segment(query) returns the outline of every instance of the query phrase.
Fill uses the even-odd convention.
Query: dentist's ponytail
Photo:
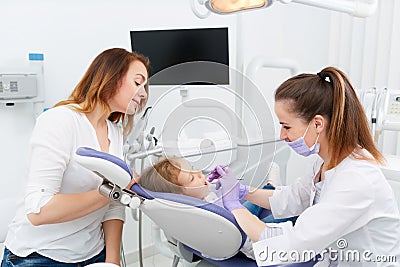
[[[371,135],[367,119],[363,108],[354,89],[345,73],[338,69],[333,67],[328,67],[315,74],[301,74],[291,78],[286,81],[279,87],[275,93],[275,101],[287,101],[290,107],[290,111],[295,113],[307,123],[316,115],[320,115],[327,119],[328,123],[327,128],[327,135],[329,146],[330,161],[327,165],[328,169],[336,167],[346,156],[350,155],[357,159],[370,160],[374,160],[379,163],[383,163],[383,157],[375,145]],[[372,155],[373,159],[363,154],[361,149],[365,149]]]

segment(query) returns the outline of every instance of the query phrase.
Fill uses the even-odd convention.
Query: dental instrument
[[[152,107],[148,106],[145,110],[143,114],[139,119],[136,124],[132,133],[125,137],[123,150],[124,154],[125,155],[132,154],[142,150],[144,150],[143,147],[145,140],[148,140],[147,136],[144,135],[144,130],[146,129],[148,120],[147,120],[149,112],[149,111]],[[132,168],[135,162],[131,161],[130,165]]]
[[[218,174],[217,167],[218,166],[224,170],[226,169],[227,165],[218,165],[214,167],[207,175],[208,179],[206,179],[210,182],[211,182],[216,179],[218,179],[220,175]]]

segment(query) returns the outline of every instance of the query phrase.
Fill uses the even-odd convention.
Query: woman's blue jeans
[[[294,224],[298,216],[285,218],[279,219],[275,219],[272,214],[270,214],[265,217],[260,218],[261,215],[265,209],[255,204],[248,201],[247,201],[243,203],[243,206],[249,210],[252,214],[256,216],[262,221],[265,223],[279,223],[287,221],[292,221],[293,223]],[[276,188],[275,187],[270,185],[266,185],[262,188],[265,189],[273,190]]]
[[[105,249],[95,256],[88,260],[76,263],[65,263],[59,262],[43,256],[35,252],[31,254],[26,257],[20,257],[15,255],[9,250],[5,247],[3,259],[1,263],[1,267],[60,267],[82,267],[94,263],[101,262],[105,262]]]

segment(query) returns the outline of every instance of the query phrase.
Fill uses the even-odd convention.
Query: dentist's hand
[[[233,176],[233,175],[228,168],[223,169],[219,166],[217,166],[216,169],[220,176],[219,180],[218,178],[216,189],[221,189],[222,197],[222,201],[225,208],[231,211],[244,208],[240,201],[240,187],[241,185],[237,178]],[[248,193],[248,186],[247,191]]]
[[[214,181],[212,180],[220,179],[222,175],[225,175],[228,169],[228,167],[220,164],[216,166],[210,171],[208,178],[209,183],[210,182]],[[239,199],[242,200],[249,192],[249,186],[239,183],[240,189]],[[220,185],[217,181],[216,185],[217,185],[216,189],[218,190],[220,186]],[[235,177],[233,178],[237,180],[239,180],[235,178]]]
[[[219,179],[221,176],[218,171],[218,169],[221,170],[222,168],[223,172],[225,172],[225,168],[227,168],[227,167],[221,164],[216,165],[213,169],[212,169],[208,175],[208,179],[207,177],[208,182],[211,182],[215,180],[215,179]]]

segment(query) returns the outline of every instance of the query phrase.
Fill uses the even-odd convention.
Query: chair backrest
[[[202,200],[188,196],[169,193],[152,192],[141,187],[136,184],[130,189],[134,192],[146,198],[140,207],[143,212],[168,235],[188,246],[198,251],[207,258],[216,259],[224,259],[229,258],[236,254],[244,243],[246,236],[240,228],[231,213],[225,209],[215,204],[206,202]]]
[[[81,147],[76,150],[75,159],[79,164],[88,169],[96,173],[110,181],[118,185],[119,187],[124,188],[128,185],[131,180],[133,176],[131,170],[123,160],[117,157],[107,153],[99,151],[86,147]]]

